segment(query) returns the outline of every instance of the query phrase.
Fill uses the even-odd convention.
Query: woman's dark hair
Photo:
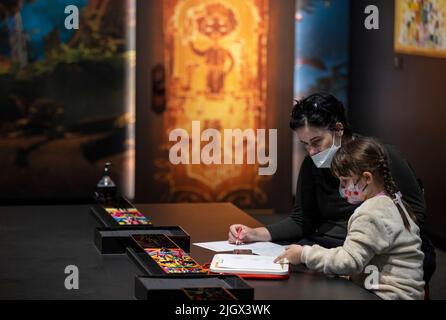
[[[338,177],[343,176],[343,177],[360,176],[367,171],[373,173],[374,177],[383,184],[386,192],[394,201],[396,201],[399,190],[392,176],[389,166],[387,153],[384,148],[376,139],[363,137],[358,137],[342,145],[335,155],[332,161],[331,168],[334,175]],[[405,227],[408,230],[410,230],[410,224],[404,212],[404,208],[401,207],[398,202],[395,202],[399,211]],[[416,218],[410,206],[402,199],[403,205],[414,222]]]
[[[315,93],[302,100],[296,100],[291,114],[290,127],[294,130],[307,125],[332,130],[336,130],[336,123],[342,123],[344,127],[344,134],[348,136],[352,135],[351,129],[348,123],[343,103],[338,100],[337,98],[330,94],[326,93]]]

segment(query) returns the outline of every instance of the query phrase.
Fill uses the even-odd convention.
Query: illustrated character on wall
[[[227,36],[235,30],[237,23],[234,13],[232,10],[220,4],[209,4],[205,10],[205,14],[200,17],[196,20],[198,27],[198,31],[203,35],[210,39],[212,43],[208,49],[201,50],[196,47],[192,41],[189,42],[192,51],[197,55],[205,58],[205,61],[208,68],[207,79],[207,88],[209,93],[217,95],[223,91],[226,76],[231,72],[234,66],[234,59],[230,51],[222,47],[219,43],[223,37]]]

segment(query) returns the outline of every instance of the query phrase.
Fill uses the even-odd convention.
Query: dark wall
[[[150,196],[154,191],[153,187],[150,182],[155,173],[152,163],[156,155],[156,151],[151,139],[158,136],[162,129],[162,115],[157,114],[152,111],[152,68],[157,64],[164,65],[163,27],[162,22],[163,14],[160,2],[140,0],[136,2],[136,49],[137,53],[136,58],[136,87],[135,98],[136,110],[135,149],[136,149],[135,160],[136,171],[135,178],[135,202],[142,203],[150,202]]]
[[[445,105],[446,83],[446,59],[407,55],[396,55],[393,48],[394,28],[394,1],[388,0],[373,1],[355,0],[352,4],[351,17],[352,21],[351,36],[351,91],[350,116],[354,129],[359,133],[377,137],[388,143],[394,144],[407,158],[424,184],[428,210],[429,228],[432,234],[446,241],[446,214],[444,210],[443,192],[446,175],[446,149],[444,144],[446,140],[446,110]],[[379,7],[380,13],[380,30],[367,31],[364,27],[364,8],[371,3]],[[395,56],[401,59],[402,67],[398,68],[395,64]]]

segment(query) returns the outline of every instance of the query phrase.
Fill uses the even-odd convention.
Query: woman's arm
[[[380,215],[375,212],[358,212],[353,215],[351,219],[348,234],[343,246],[338,248],[328,249],[323,248],[317,245],[303,247],[301,258],[301,262],[305,264],[310,269],[334,275],[351,275],[361,273],[365,267],[375,255],[382,252],[390,246],[390,237]]]
[[[272,241],[297,240],[314,231],[317,218],[318,207],[315,192],[314,179],[312,176],[312,162],[311,158],[307,156],[304,160],[301,166],[297,183],[295,203],[291,216],[277,223],[266,226],[266,229],[271,236]]]

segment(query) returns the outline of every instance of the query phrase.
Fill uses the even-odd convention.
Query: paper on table
[[[206,242],[200,243],[194,243],[194,245],[207,249],[212,251],[219,252],[231,251],[235,249],[250,249],[254,253],[258,255],[276,257],[280,255],[284,250],[284,246],[279,245],[271,242],[257,242],[248,244],[238,245],[230,244],[227,240],[225,241]]]

